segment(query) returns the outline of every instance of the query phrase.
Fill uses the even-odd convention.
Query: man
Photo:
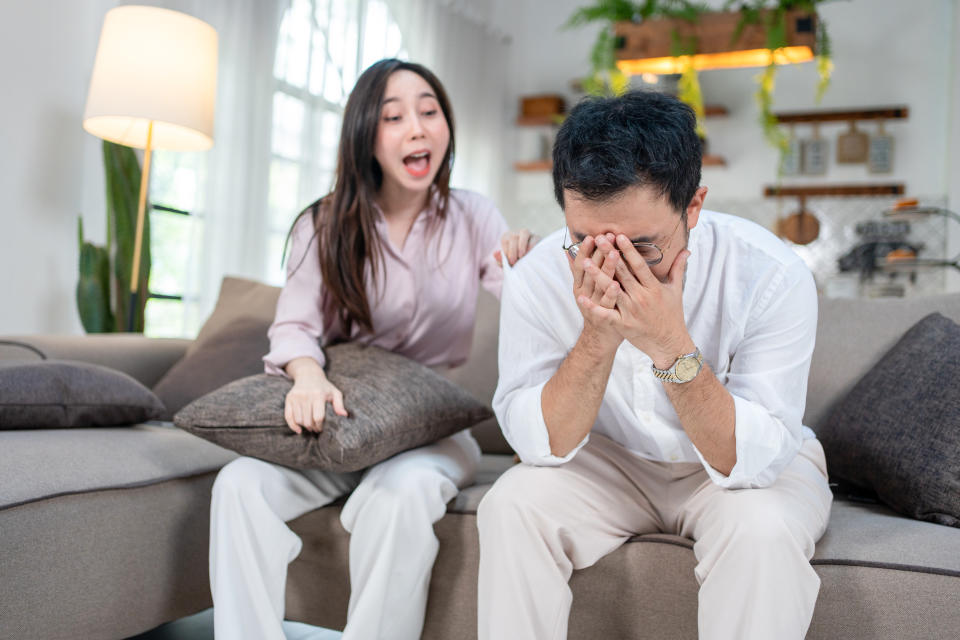
[[[692,111],[676,99],[656,93],[634,92],[619,98],[589,100],[576,106],[559,131],[554,148],[554,187],[567,227],[546,238],[506,275],[502,297],[499,383],[493,405],[506,437],[523,462],[502,475],[480,505],[479,636],[481,640],[565,638],[572,596],[567,583],[573,570],[588,567],[638,533],[667,532],[695,539],[701,639],[802,639],[812,616],[820,581],[808,562],[828,520],[831,501],[822,449],[812,432],[801,424],[816,326],[817,304],[814,280],[802,261],[772,234],[747,220],[702,210],[707,188],[700,186],[701,148]]]

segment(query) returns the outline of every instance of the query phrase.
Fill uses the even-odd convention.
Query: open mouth
[[[430,168],[430,159],[431,155],[429,151],[418,151],[403,158],[403,162],[408,173],[414,177],[423,177],[429,174]]]

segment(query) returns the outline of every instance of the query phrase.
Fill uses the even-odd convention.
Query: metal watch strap
[[[658,369],[655,365],[651,364],[652,371],[655,377],[661,380],[681,384],[691,380],[681,380],[675,373],[678,363],[682,360],[693,357],[699,362],[701,369],[703,363],[702,354],[697,346],[693,352],[679,356],[674,362],[668,370]]]

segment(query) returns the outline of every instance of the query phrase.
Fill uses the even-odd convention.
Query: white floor
[[[134,637],[127,640],[213,640],[214,636],[213,625],[213,609],[208,609],[199,613],[163,625],[143,634]],[[284,630],[288,640],[338,640],[341,636],[341,632],[317,627],[297,622],[284,621]]]

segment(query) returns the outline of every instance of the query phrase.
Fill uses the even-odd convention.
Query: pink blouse
[[[311,217],[304,215],[294,227],[287,262],[287,280],[279,298],[274,321],[268,332],[270,351],[264,358],[266,373],[287,376],[282,367],[295,358],[309,356],[324,365],[325,359],[320,345],[348,341],[372,344],[415,360],[427,366],[457,366],[466,360],[471,346],[479,284],[499,298],[503,272],[492,256],[508,226],[490,199],[469,191],[451,190],[446,219],[438,225],[434,204],[417,216],[401,251],[390,242],[386,221],[381,214],[376,227],[382,241],[383,257],[375,288],[367,264],[366,288],[372,316],[373,332],[369,334],[356,325],[348,337],[334,314],[323,312],[324,287],[318,261],[317,244]]]

